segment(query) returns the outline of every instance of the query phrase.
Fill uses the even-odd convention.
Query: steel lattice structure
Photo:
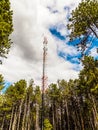
[[[45,106],[45,95],[44,97],[45,90],[47,87],[47,79],[46,70],[46,66],[47,52],[47,46],[48,42],[46,37],[44,37],[43,46],[43,69],[42,82],[42,105],[41,118],[41,130],[44,130],[44,122],[45,114],[44,116]]]

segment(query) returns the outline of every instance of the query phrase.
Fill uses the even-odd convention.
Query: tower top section
[[[47,37],[44,37],[44,39],[43,44],[47,44],[48,42]]]

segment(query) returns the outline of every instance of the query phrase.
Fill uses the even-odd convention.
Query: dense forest
[[[6,91],[2,91],[5,86],[5,82],[4,78],[2,74],[0,74],[0,130],[57,130],[98,130],[98,60],[90,56],[86,56],[85,49],[88,47],[86,46],[89,42],[89,36],[93,37],[98,38],[98,34],[96,30],[98,27],[98,0],[83,0],[74,11],[73,10],[71,16],[69,19],[68,29],[71,30],[70,40],[74,40],[76,38],[80,38],[80,42],[77,46],[82,53],[80,62],[82,62],[83,67],[79,74],[78,79],[66,81],[65,79],[59,80],[55,83],[48,85],[44,92],[44,105],[42,101],[43,94],[41,88],[43,86],[36,86],[32,78],[28,84],[26,80],[22,79],[14,83],[7,88]],[[9,0],[1,0],[0,3],[0,58],[5,57],[8,53],[12,43],[9,37],[13,31],[12,18],[13,13],[10,9],[10,4]],[[43,115],[43,129],[42,126],[42,113]],[[0,61],[2,64],[2,59]]]
[[[80,72],[79,77],[79,79],[66,81],[67,80],[58,80],[56,84],[50,84],[47,88],[44,93],[44,130],[94,130],[98,130],[98,61],[93,59],[92,57],[88,57],[86,56],[82,62],[83,66],[83,68]],[[1,130],[39,130],[41,126],[42,101],[42,95],[41,91],[40,86],[35,86],[33,80],[30,80],[29,86],[25,80],[21,80],[8,87],[7,91],[6,89],[6,92],[0,95],[0,122]],[[0,76],[0,88],[3,88],[3,78],[4,77]]]

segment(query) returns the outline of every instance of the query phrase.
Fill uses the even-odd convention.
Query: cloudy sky
[[[81,69],[81,64],[78,63],[77,56],[79,53],[75,47],[68,44],[68,38],[66,38],[69,32],[68,32],[66,27],[68,20],[69,15],[71,10],[75,8],[81,0],[74,0],[76,1],[70,0],[10,0],[11,2],[11,7],[14,13],[13,17],[14,31],[11,37],[13,44],[10,50],[10,52],[7,59],[3,59],[3,64],[0,68],[0,72],[2,73],[5,78],[5,80],[12,83],[17,81],[21,79],[26,79],[28,82],[31,78],[35,80],[35,84],[37,84],[41,85],[42,71],[42,64],[43,44],[43,40],[44,36],[46,36],[48,40],[47,64],[46,71],[48,78],[48,83],[55,82],[59,79],[64,79],[69,80],[70,78],[74,79],[78,77],[79,70]],[[97,57],[96,50],[96,44],[95,47],[91,49],[91,53],[92,55]]]

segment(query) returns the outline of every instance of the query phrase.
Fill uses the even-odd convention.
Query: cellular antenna
[[[43,46],[43,69],[42,82],[42,105],[41,118],[41,130],[44,130],[44,120],[45,116],[44,118],[45,104],[45,96],[44,98],[45,91],[47,87],[47,79],[46,70],[46,66],[47,52],[47,46],[48,42],[47,37],[44,37]]]

